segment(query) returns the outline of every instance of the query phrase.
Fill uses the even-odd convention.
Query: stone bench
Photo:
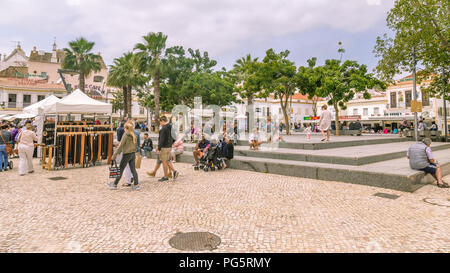
[[[339,130],[339,134],[342,135],[353,135],[360,136],[362,135],[362,131],[360,130]],[[330,133],[334,135],[336,135],[336,130],[330,130]]]
[[[426,130],[424,131],[418,131],[418,139],[421,140],[425,138],[429,138],[433,141],[440,141],[441,139],[441,131],[430,131]],[[414,137],[414,130],[408,130],[406,133],[407,138],[411,139],[411,141]]]

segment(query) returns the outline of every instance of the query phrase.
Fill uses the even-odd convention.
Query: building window
[[[405,91],[405,104],[406,108],[411,107],[411,98],[412,100],[411,91],[409,90],[407,91]]]
[[[309,116],[309,110],[307,107],[305,110],[305,116]]]
[[[353,110],[353,115],[358,115],[358,110],[359,109],[355,108]]]
[[[45,99],[45,96],[43,95],[38,95],[37,97],[37,101],[40,101]]]
[[[397,108],[397,95],[395,91],[394,91],[390,93],[390,108]]]
[[[31,105],[31,95],[23,95],[23,107],[26,107]]]
[[[102,82],[104,78],[103,76],[94,76],[94,82]]]
[[[9,94],[8,97],[8,108],[16,108],[17,96],[16,94]]]
[[[379,115],[379,109],[380,108],[376,107],[374,109],[374,115]]]
[[[261,108],[257,107],[255,110],[255,112],[260,113],[261,112]]]
[[[426,92],[422,91],[422,105],[425,106],[430,106],[430,101],[429,94]]]
[[[144,108],[142,107],[140,107],[140,115],[144,115]]]
[[[279,108],[279,114],[282,114],[282,110],[283,109]]]
[[[368,116],[368,108],[363,108],[363,116]]]

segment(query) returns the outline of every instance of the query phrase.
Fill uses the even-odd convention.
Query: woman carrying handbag
[[[132,190],[138,190],[141,188],[138,184],[138,177],[137,172],[135,166],[136,153],[137,145],[137,139],[133,129],[133,124],[128,122],[125,126],[125,133],[122,138],[119,145],[118,149],[114,153],[111,159],[114,161],[117,157],[118,154],[122,152],[122,158],[120,162],[120,173],[118,177],[116,177],[115,181],[107,183],[107,186],[111,189],[117,189],[117,185],[121,178],[123,174],[125,168],[128,163],[133,176],[134,184],[132,186]]]

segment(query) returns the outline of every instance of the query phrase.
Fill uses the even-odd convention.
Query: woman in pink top
[[[27,166],[28,164],[28,173],[33,173],[34,171],[32,160],[33,159],[34,145],[34,141],[38,141],[38,138],[33,130],[33,126],[31,122],[27,122],[25,129],[22,130],[18,138],[18,149],[20,161],[19,162],[19,175],[23,176],[26,172]]]
[[[176,162],[176,155],[182,154],[184,152],[183,141],[183,136],[184,136],[183,134],[179,136],[178,140],[173,143],[172,148],[171,155],[173,163],[174,162]]]

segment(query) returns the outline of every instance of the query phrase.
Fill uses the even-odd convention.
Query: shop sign
[[[341,116],[340,115],[339,120],[359,120],[361,119],[361,115],[351,115],[349,116]]]
[[[320,117],[318,116],[312,116],[308,117],[304,117],[304,120],[320,120]]]
[[[415,113],[419,113],[422,112],[422,103],[421,101],[413,100],[411,102],[411,112]]]
[[[15,75],[16,77],[21,78],[27,78],[36,77],[44,79],[47,79],[47,76],[45,72],[43,72],[40,74],[36,74],[22,73],[16,72]]]

